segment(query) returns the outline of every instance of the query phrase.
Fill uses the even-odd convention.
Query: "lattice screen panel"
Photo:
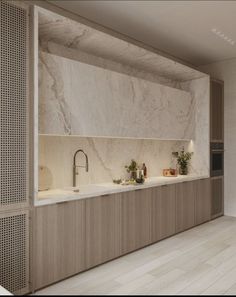
[[[24,9],[0,0],[0,93],[0,182],[0,209],[6,206],[23,203],[27,202],[27,110],[27,69],[28,23],[28,12]]]
[[[28,287],[29,281],[28,260],[29,254],[29,227],[28,220],[29,220],[27,212],[22,213],[20,214],[14,214],[12,213],[7,215],[5,214],[0,215],[0,284],[11,292],[18,294],[23,294],[29,291]]]

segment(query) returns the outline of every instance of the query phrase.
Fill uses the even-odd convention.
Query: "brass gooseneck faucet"
[[[78,175],[78,171],[77,168],[82,167],[80,168],[85,168],[87,173],[89,169],[88,158],[87,154],[82,150],[80,149],[76,151],[73,158],[73,187],[76,187],[76,176]],[[85,156],[85,162],[86,160],[85,166],[76,165],[76,160],[77,154],[78,154],[81,153]]]

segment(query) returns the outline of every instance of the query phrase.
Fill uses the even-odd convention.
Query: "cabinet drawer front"
[[[86,200],[86,268],[89,268],[105,262],[117,257],[121,255],[121,194],[114,194],[112,195],[107,195],[103,197],[98,197]]]
[[[85,269],[85,205],[84,201],[70,201],[70,202],[35,208],[34,252],[35,270],[35,283],[36,289],[38,289],[55,282],[63,279],[79,272]]]
[[[214,81],[211,81],[211,99],[210,97],[211,103],[211,141],[217,141],[222,142],[224,138],[224,88],[223,83],[218,82]]]
[[[176,205],[175,192],[176,190],[175,185],[167,185],[169,186],[165,186],[161,187],[161,192],[160,213],[160,231],[161,229],[160,235],[161,239],[172,235],[175,234],[175,230],[176,210]]]
[[[218,216],[223,215],[224,209],[224,178],[222,177],[217,177],[215,178],[211,178],[211,206],[212,204],[211,210],[211,214],[212,218],[214,218]]]
[[[194,226],[195,224],[195,198],[196,194],[195,189],[195,182],[185,182],[176,185],[176,231],[177,233],[188,229]]]
[[[151,201],[152,189],[146,189],[144,190],[128,192],[123,194],[122,203],[122,216],[121,214],[122,222],[122,253],[124,254],[147,245],[151,243]]]
[[[196,181],[196,189],[195,208],[195,215],[196,225],[201,224],[210,220],[211,216],[211,204],[210,185],[210,179],[204,179]]]

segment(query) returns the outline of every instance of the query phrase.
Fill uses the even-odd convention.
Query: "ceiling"
[[[97,23],[112,29],[136,39],[165,52],[197,66],[236,57],[236,1],[158,1],[122,1],[118,0],[104,1],[97,1],[89,0],[85,1],[77,0],[72,1],[68,0],[50,0],[49,2],[93,21]]]

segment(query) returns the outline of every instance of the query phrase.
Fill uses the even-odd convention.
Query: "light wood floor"
[[[128,255],[95,268],[37,292],[38,295],[49,294],[61,295],[65,294],[76,295],[97,295],[101,294],[108,295],[129,295],[146,294],[144,295],[165,294],[181,295],[190,294],[205,295],[207,294],[232,295],[236,294],[236,218],[228,217],[222,217],[215,220],[192,229]]]

